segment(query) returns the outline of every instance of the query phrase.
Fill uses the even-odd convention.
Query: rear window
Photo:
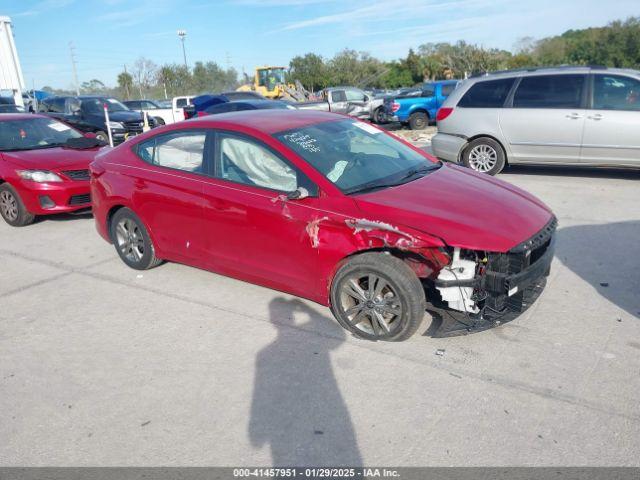
[[[503,106],[511,88],[516,78],[509,78],[507,79],[502,79],[478,82],[471,86],[458,103],[457,107],[476,108],[499,108]]]
[[[449,96],[454,89],[455,89],[457,85],[458,84],[454,83],[452,84],[448,84],[442,85],[441,91],[442,96],[445,97]]]
[[[584,75],[545,75],[543,76],[535,76],[523,77],[514,95],[513,104],[513,108],[579,108],[581,104],[583,88],[586,76]]]

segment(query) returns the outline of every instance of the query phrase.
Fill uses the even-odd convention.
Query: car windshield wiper
[[[345,191],[346,194],[363,193],[370,192],[375,190],[397,186],[407,183],[414,177],[420,178],[430,172],[441,167],[441,162],[438,163],[433,165],[428,165],[413,169],[410,170],[401,177],[395,182],[386,183],[370,182],[362,185],[352,190]]]

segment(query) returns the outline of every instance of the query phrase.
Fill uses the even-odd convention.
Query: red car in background
[[[89,171],[88,167],[100,147],[101,143],[94,138],[89,138],[66,124],[46,116],[27,114],[0,114],[0,214],[9,225],[22,226],[32,223],[36,216],[72,212],[90,207]]]
[[[188,264],[305,297],[330,307],[341,325],[363,339],[403,341],[419,329],[428,299],[461,314],[463,331],[487,328],[525,309],[545,285],[554,251],[555,216],[540,200],[510,184],[451,164],[444,164],[382,130],[367,123],[337,114],[312,111],[262,110],[213,115],[162,127],[98,155],[91,165],[93,209],[98,232],[114,245],[122,260],[133,269],[148,269],[166,260]]]

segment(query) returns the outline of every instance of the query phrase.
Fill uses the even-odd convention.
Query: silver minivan
[[[461,163],[474,170],[494,175],[501,171],[507,163],[550,164],[584,166],[640,167],[640,72],[635,70],[613,69],[601,67],[556,67],[500,72],[466,80],[449,96],[437,114],[438,132],[431,141],[434,154],[441,159]]]

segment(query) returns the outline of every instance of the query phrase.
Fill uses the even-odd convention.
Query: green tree
[[[296,56],[290,61],[289,68],[289,77],[290,81],[300,81],[307,90],[314,91],[322,89],[329,86],[329,79],[330,75],[324,59],[319,55],[308,53],[303,56]]]
[[[125,72],[121,72],[117,77],[118,87],[120,94],[125,100],[129,100],[131,97],[131,93],[133,89],[133,77],[129,73]]]

